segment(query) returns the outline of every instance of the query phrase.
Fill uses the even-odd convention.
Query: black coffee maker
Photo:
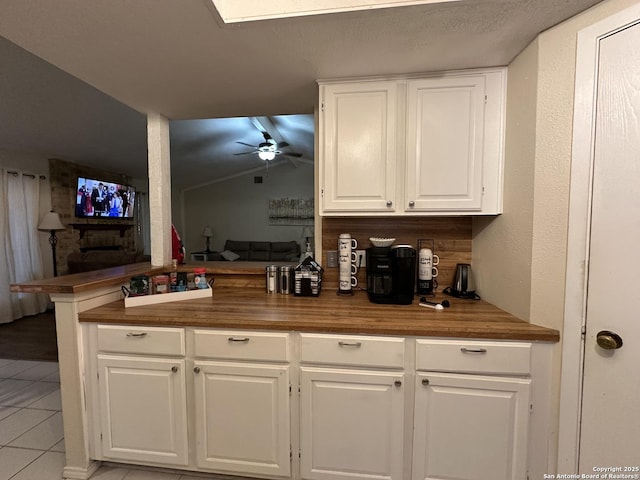
[[[367,273],[367,292],[369,300],[373,303],[388,304],[411,304],[413,300],[416,274],[416,251],[411,245],[395,245],[391,247],[371,247],[367,249],[366,261]]]

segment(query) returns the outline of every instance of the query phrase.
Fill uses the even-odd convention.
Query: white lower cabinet
[[[509,480],[526,479],[526,464],[530,379],[524,379],[430,373],[419,373],[416,379],[413,480],[451,479],[462,480]]]
[[[368,478],[401,480],[403,471],[404,399],[403,372],[363,371],[301,367],[301,479],[328,480],[343,478]]]
[[[404,338],[366,336],[309,334],[301,333],[300,338],[300,456],[301,478],[312,480],[331,480],[348,478],[401,480],[405,470],[403,466],[405,411]]]
[[[290,476],[289,366],[195,361],[194,366],[196,457],[199,468],[246,474]]]
[[[119,355],[98,355],[99,381],[101,388],[102,450],[104,459],[172,465],[186,465],[188,461],[187,422],[185,387],[185,362],[181,359],[147,358]]]
[[[412,480],[439,480],[443,479],[468,480],[526,480],[531,392],[530,364],[531,344],[512,342],[479,342],[475,341],[418,339],[416,343],[416,366],[420,369],[441,371],[417,371],[415,382],[414,426]]]
[[[95,374],[87,377],[88,415],[93,420],[91,449],[97,460],[171,467],[186,470],[279,479],[330,480],[526,480],[528,465],[534,457],[544,462],[545,434],[550,427],[530,427],[531,407],[545,390],[544,384],[532,390],[533,372],[540,376],[539,361],[530,342],[519,342],[300,333],[237,331],[205,329],[92,325],[88,329],[88,369]],[[537,402],[544,419],[545,405]]]

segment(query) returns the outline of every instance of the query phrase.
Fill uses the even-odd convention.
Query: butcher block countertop
[[[559,331],[527,323],[484,301],[465,300],[448,297],[437,297],[437,301],[447,298],[451,304],[450,308],[439,310],[418,306],[418,298],[410,305],[385,305],[370,303],[365,291],[356,291],[353,296],[338,296],[334,290],[323,290],[319,297],[298,297],[293,295],[267,294],[262,289],[229,287],[218,287],[214,285],[212,297],[156,304],[145,306],[125,307],[123,299],[84,312],[79,315],[79,321],[118,324],[264,330],[356,334],[382,334],[389,335],[523,340],[550,342],[559,342]]]

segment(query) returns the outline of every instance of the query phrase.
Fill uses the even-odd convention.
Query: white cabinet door
[[[245,364],[200,361],[194,363],[196,438],[196,454],[198,467],[220,471],[241,473],[245,475],[256,474],[278,476],[290,476],[289,366]]]
[[[404,374],[400,372],[386,372],[362,370],[332,369],[301,367],[301,477],[305,479],[328,480],[351,478],[367,478],[401,480],[403,476]]]
[[[186,465],[188,461],[184,360],[176,359],[139,358],[126,356],[98,355],[100,397],[102,405],[102,451],[105,459],[173,465]]]
[[[374,211],[392,213],[395,209],[396,187],[397,81],[376,81],[370,82],[320,85],[322,108],[320,127],[320,179],[323,212],[342,211]]]
[[[527,476],[527,445],[529,418],[530,379],[494,377],[487,376],[420,372],[416,377],[413,466],[413,480],[455,479],[460,480],[525,480]]]
[[[478,211],[482,208],[483,152],[485,102],[485,75],[460,75],[409,80],[407,84],[407,122],[405,186],[404,209],[408,211]]]

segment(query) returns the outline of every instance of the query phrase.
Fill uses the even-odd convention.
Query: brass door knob
[[[598,345],[602,348],[608,350],[612,350],[621,348],[623,344],[622,338],[614,332],[604,330],[597,333],[596,340]]]

